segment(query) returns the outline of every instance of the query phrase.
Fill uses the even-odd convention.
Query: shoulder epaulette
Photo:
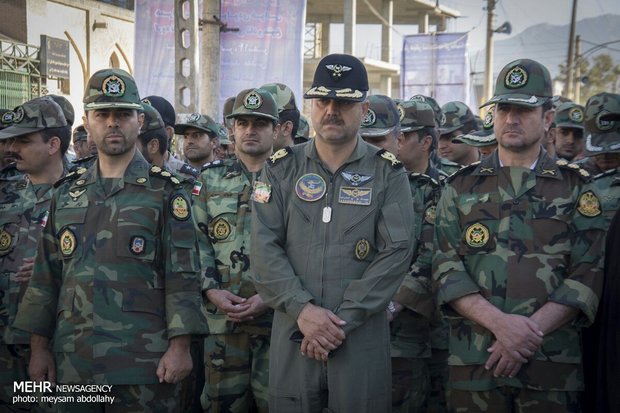
[[[398,169],[403,167],[403,164],[399,161],[398,160],[395,155],[388,151],[384,149],[380,149],[376,154],[378,156],[390,162],[393,169]]]
[[[431,185],[435,186],[439,186],[439,182],[433,178],[428,175],[421,173],[413,172],[409,174],[410,179],[419,180],[425,183],[431,183]]]
[[[620,171],[616,168],[612,168],[614,169],[607,170],[594,176],[592,179],[595,180],[597,180],[601,178],[614,175],[619,175],[620,177]]]
[[[281,159],[287,157],[291,152],[292,154],[292,150],[291,148],[287,146],[287,147],[280,149],[271,155],[267,161],[269,165],[273,165]]]
[[[72,181],[78,178],[85,173],[88,169],[83,167],[76,167],[70,172],[66,175],[54,183],[53,187],[55,188],[59,187],[62,183],[69,181]]]
[[[97,157],[96,153],[95,155],[92,155],[84,157],[71,161],[72,164],[78,165],[89,161],[92,160]]]
[[[207,163],[202,166],[201,171],[203,171],[206,169],[212,168],[220,166],[224,166],[225,164],[222,160],[218,159],[211,162]]]
[[[179,172],[193,176],[195,179],[200,173],[200,171],[192,166],[186,163],[185,162],[179,170]]]
[[[588,182],[591,178],[591,174],[586,170],[582,168],[576,163],[570,163],[564,159],[560,159],[555,162],[559,167],[563,169],[570,170],[573,172],[578,174],[582,180]]]
[[[180,185],[180,179],[175,176],[170,172],[169,171],[157,166],[152,166],[149,170],[149,175],[153,176],[160,177],[170,182],[174,185],[176,186]]]
[[[466,172],[470,171],[476,168],[480,163],[480,161],[477,161],[462,167],[458,170],[456,171],[446,178],[446,182],[450,182],[457,176],[461,175]]]

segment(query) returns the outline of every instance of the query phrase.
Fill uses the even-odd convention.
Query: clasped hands
[[[298,326],[301,332],[304,336],[300,348],[301,354],[319,361],[327,361],[330,351],[336,350],[343,342],[346,336],[342,327],[346,325],[346,321],[342,320],[331,311],[307,302],[299,315],[297,321]]]

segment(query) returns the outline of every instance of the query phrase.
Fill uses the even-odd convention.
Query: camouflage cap
[[[279,121],[277,104],[272,94],[266,90],[259,88],[255,89],[245,89],[240,92],[235,99],[232,113],[226,117],[229,119],[244,115],[252,116],[265,117],[275,121]]]
[[[142,102],[142,113],[144,113],[144,121],[141,129],[140,134],[151,131],[160,130],[165,130],[165,124],[160,114],[155,107],[147,103]]]
[[[1,130],[11,125],[13,121],[14,113],[14,112],[9,109],[0,109],[0,130]]]
[[[270,83],[262,86],[259,88],[266,90],[271,93],[275,100],[277,104],[278,110],[279,113],[285,110],[290,110],[297,109],[295,98],[293,91],[287,86],[283,84],[279,83]]]
[[[6,139],[37,132],[46,129],[67,126],[67,122],[60,106],[50,97],[45,96],[33,99],[16,108],[12,111],[13,115],[7,115],[9,111],[2,116],[12,117],[12,121],[11,125],[0,131],[0,139]]]
[[[157,110],[166,127],[167,126],[175,127],[176,119],[176,113],[174,108],[170,102],[164,98],[160,96],[155,95],[151,95],[142,99],[142,103],[146,103],[150,105]]]
[[[421,130],[425,127],[436,127],[435,121],[434,112],[430,104],[420,100],[410,100],[402,102],[398,105],[398,109],[400,117],[401,129],[402,132],[408,132]]]
[[[321,59],[315,71],[312,86],[304,95],[305,99],[323,98],[345,100],[360,102],[365,100],[369,89],[367,72],[365,66],[360,60],[353,56],[345,54],[331,54]]]
[[[609,113],[601,114],[599,118],[603,121],[616,121],[620,120],[620,94],[611,94],[610,99],[615,100],[616,104],[607,104]]]
[[[299,124],[295,138],[301,138],[306,140],[310,139],[309,135],[310,131],[309,125],[307,119],[302,115],[300,115]]]
[[[571,99],[564,97],[560,95],[553,95],[551,99],[552,105],[554,110],[557,110],[558,107],[564,103],[569,102],[573,102]]]
[[[443,123],[440,124],[439,131],[440,135],[451,133],[459,129],[463,128],[466,123],[471,122],[475,124],[476,120],[474,115],[467,105],[465,103],[458,101],[445,103],[442,108],[443,115],[442,119]]]
[[[69,100],[62,96],[50,94],[51,95],[46,95],[54,100],[61,108],[69,126],[72,126],[74,122],[75,116],[74,108],[73,107]]]
[[[431,97],[418,94],[413,96],[408,100],[414,101],[418,101],[426,103],[430,105],[434,113],[435,120],[437,129],[443,122],[444,116],[441,107],[435,99]]]
[[[584,107],[573,102],[567,102],[559,105],[555,112],[554,122],[557,128],[572,128],[584,130]]]
[[[550,74],[547,68],[540,63],[529,59],[520,59],[509,63],[501,70],[496,81],[494,96],[480,107],[484,107],[494,103],[506,103],[530,107],[537,107],[542,105],[552,97],[552,82]]]
[[[217,137],[219,132],[219,126],[213,119],[208,116],[197,113],[194,113],[189,115],[189,116],[185,122],[176,124],[174,128],[175,133],[178,134],[183,135],[188,128],[194,128],[202,131],[207,133],[212,137]]]
[[[232,144],[232,142],[229,138],[228,130],[226,126],[222,124],[218,123],[217,122],[218,130],[218,134],[217,134],[219,141],[220,145],[228,145]]]
[[[88,136],[87,132],[85,129],[84,125],[78,125],[73,131],[72,136],[72,140],[74,144],[81,141],[86,141]]]
[[[585,156],[593,156],[608,153],[620,153],[620,125],[615,125],[614,128],[605,133],[591,133],[586,137],[583,152]]]
[[[395,102],[387,96],[383,95],[372,95],[368,97],[369,104],[369,108],[362,120],[359,132],[362,137],[373,137],[384,136],[392,132],[399,124],[399,113]]]
[[[620,112],[619,95],[610,93],[603,92],[590,97],[587,102],[585,108],[585,128],[590,134],[586,137],[584,147],[584,155],[591,156],[606,153],[620,153],[620,123],[613,120],[609,120],[607,115]]]
[[[83,100],[85,111],[110,108],[142,109],[141,103],[135,81],[132,76],[123,70],[117,68],[100,70],[93,74],[89,80],[86,88]]]
[[[223,106],[223,121],[225,125],[229,128],[233,127],[232,126],[232,119],[228,119],[227,116],[231,114],[234,106],[235,97],[234,96],[226,99]]]

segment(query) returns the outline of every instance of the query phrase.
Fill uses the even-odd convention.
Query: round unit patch
[[[483,128],[485,129],[489,129],[493,128],[494,124],[493,116],[493,112],[494,111],[490,110],[485,115],[483,122]]]
[[[368,241],[365,239],[361,239],[356,243],[355,248],[355,258],[361,261],[365,259],[368,254],[370,250],[370,246]]]
[[[106,78],[102,83],[102,91],[105,96],[116,97],[120,97],[124,95],[126,87],[124,81],[120,78],[115,75],[113,75]]]
[[[1,230],[0,231],[0,252],[4,252],[8,250],[10,248],[12,241],[12,235],[5,230],[3,229]]]
[[[173,196],[170,202],[170,206],[171,212],[174,218],[178,220],[185,221],[190,217],[190,213],[188,203],[186,199],[182,195],[178,194]]]
[[[257,92],[253,91],[251,91],[244,97],[243,102],[243,106],[247,109],[254,110],[259,108],[262,104],[262,98]]]
[[[16,114],[12,111],[8,111],[3,114],[1,118],[1,123],[4,124],[9,124],[13,123],[15,115]]]
[[[521,66],[516,66],[507,73],[505,78],[504,83],[507,88],[514,89],[520,88],[526,85],[528,80],[528,75],[526,70]]]
[[[59,237],[60,249],[63,256],[67,257],[72,255],[75,250],[76,246],[76,239],[74,234],[71,230],[67,228],[61,233]]]
[[[570,110],[568,115],[570,120],[576,123],[582,123],[584,119],[584,114],[581,108],[575,107]]]
[[[223,240],[229,237],[231,230],[230,224],[223,218],[219,218],[214,222],[213,227],[213,237],[217,240]]]
[[[371,109],[368,109],[367,113],[364,116],[362,120],[362,126],[367,127],[374,125],[376,122],[376,116],[375,112]]]
[[[397,108],[399,115],[399,120],[402,122],[404,120],[405,114],[404,110],[400,104],[399,105],[398,103]]]
[[[295,187],[295,191],[298,197],[302,200],[310,202],[313,202],[321,199],[326,192],[326,184],[323,178],[317,174],[311,173],[301,176],[297,181]]]
[[[596,117],[596,119],[595,123],[597,128],[602,131],[610,130],[614,125],[614,121],[609,121],[601,120],[601,116],[605,114],[609,113],[609,111],[603,110]]]
[[[424,214],[424,218],[426,222],[430,224],[434,224],[435,223],[436,215],[436,206],[432,205],[434,206],[430,206],[425,210]]]
[[[489,232],[488,228],[484,225],[480,223],[474,223],[467,228],[465,234],[465,239],[468,245],[475,248],[479,248],[484,246],[489,240]]]
[[[188,122],[196,122],[201,119],[201,114],[197,113],[192,113],[188,118]]]
[[[22,106],[20,106],[14,111],[13,122],[14,123],[19,123],[23,120],[25,113],[24,115],[24,110]]]
[[[443,113],[441,113],[440,120],[439,119],[440,126],[445,126],[445,125],[447,121],[446,115]]]
[[[578,201],[578,212],[584,216],[589,217],[593,217],[597,216],[601,214],[601,209],[600,202],[597,196],[591,191],[587,191],[581,195]]]

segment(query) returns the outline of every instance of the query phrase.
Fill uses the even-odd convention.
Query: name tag
[[[371,205],[372,188],[345,187],[340,187],[339,191],[339,195],[338,202],[342,204],[361,205]]]

